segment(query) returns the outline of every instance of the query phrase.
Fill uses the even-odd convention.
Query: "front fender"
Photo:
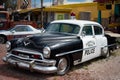
[[[67,55],[71,55],[73,58],[77,55],[79,58],[79,55],[82,55],[80,54],[78,55],[77,53],[81,53],[81,52],[83,48],[83,44],[82,40],[78,39],[76,40],[74,40],[66,42],[58,43],[50,47],[52,51],[51,52],[51,58],[59,57]]]

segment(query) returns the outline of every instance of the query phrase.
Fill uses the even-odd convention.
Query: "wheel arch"
[[[72,67],[74,63],[73,64],[74,60],[73,62],[73,57],[71,53],[70,55],[66,55],[68,58],[69,56],[70,63],[70,67]]]
[[[68,54],[66,55],[60,56],[56,58],[57,62],[59,59],[59,58],[66,57],[68,60],[69,58],[70,64],[70,66],[73,66],[73,58],[72,54]]]
[[[60,56],[56,58],[57,60],[56,66],[58,69],[57,75],[58,74],[59,75],[63,75],[67,73],[67,71],[68,73],[71,68],[72,64],[71,60],[72,62],[71,58],[72,59],[71,57],[73,56],[67,55],[63,55],[65,56]],[[61,72],[62,71],[58,71],[62,68],[60,68],[61,61],[62,59],[66,59],[67,61],[67,66],[65,70]]]
[[[6,35],[2,34],[0,34],[0,37],[4,37],[6,41],[8,40]]]

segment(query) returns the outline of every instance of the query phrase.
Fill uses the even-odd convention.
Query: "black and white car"
[[[9,40],[16,38],[24,37],[30,35],[34,34],[41,33],[41,30],[39,30],[35,28],[30,25],[18,25],[14,26],[14,27],[7,30],[0,30],[0,43],[4,43]]]
[[[115,38],[108,35],[105,35],[103,27],[98,23],[97,22],[78,20],[57,20],[59,21],[55,21],[51,22],[47,29],[45,33],[31,36],[21,39],[17,39],[6,42],[7,52],[6,56],[3,57],[3,61],[7,63],[11,64],[17,67],[28,69],[29,69],[32,71],[37,71],[45,73],[56,73],[60,75],[64,75],[70,68],[71,66],[79,64],[87,61],[100,56],[107,57],[109,57],[110,53],[109,55],[110,50],[114,50],[116,47],[116,43]]]

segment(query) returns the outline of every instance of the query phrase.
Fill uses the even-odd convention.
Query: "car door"
[[[93,28],[92,25],[85,25],[82,30],[81,33],[82,38],[81,36],[81,38],[83,42],[83,51],[82,58],[82,62],[84,62],[91,59],[95,57],[96,47],[96,40],[94,34]]]
[[[107,39],[104,35],[104,31],[102,27],[103,26],[97,25],[93,25],[95,37],[96,41],[96,46],[97,44],[96,49],[96,54],[97,52],[96,57],[99,56],[101,56],[101,49],[104,49],[105,53],[106,52],[108,48],[104,46],[107,46]]]

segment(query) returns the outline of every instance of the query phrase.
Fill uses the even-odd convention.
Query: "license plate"
[[[29,56],[28,55],[20,54],[19,55],[19,56],[25,58],[29,58]]]

